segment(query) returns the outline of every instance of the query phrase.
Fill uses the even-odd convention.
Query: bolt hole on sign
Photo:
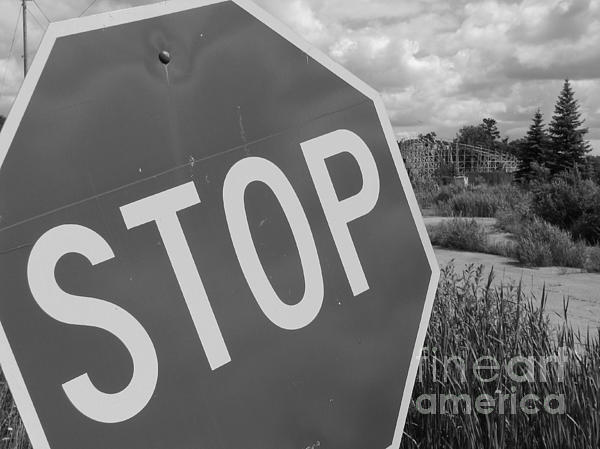
[[[340,449],[398,449],[439,273],[383,103],[373,90],[248,1],[189,1],[181,0],[51,24],[0,136],[0,361],[35,449],[298,449],[313,447]]]

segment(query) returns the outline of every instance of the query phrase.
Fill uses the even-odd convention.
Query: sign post
[[[247,0],[162,2],[149,6],[51,24],[0,137],[0,361],[35,449],[187,449],[398,448],[438,278],[438,269],[392,130],[379,95]]]

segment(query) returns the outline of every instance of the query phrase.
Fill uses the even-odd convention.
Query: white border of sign
[[[152,4],[123,10],[52,23],[48,27],[38,51],[0,134],[0,169],[55,42],[60,37],[147,19],[227,1],[232,1],[255,17],[355,88],[371,99],[374,103],[414,219],[432,272],[431,278],[403,394],[393,440],[387,449],[398,449],[400,444],[419,364],[420,357],[432,309],[440,273],[438,264],[432,247],[397,144],[395,135],[379,93],[359,79],[272,16],[249,0],[181,0]],[[28,391],[5,332],[0,321],[0,362],[31,441],[35,449],[51,449]]]

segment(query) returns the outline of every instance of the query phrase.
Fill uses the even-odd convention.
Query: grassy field
[[[12,396],[3,375],[0,378],[0,448],[5,449],[28,449],[31,447],[24,427],[13,401]]]
[[[600,272],[600,247],[596,245],[590,246],[581,241],[574,240],[571,234],[538,218],[534,218],[530,221],[522,224],[515,234],[507,231],[500,221],[493,220],[496,224],[492,227],[481,224],[482,219],[470,218],[458,218],[452,217],[427,227],[432,244],[449,249],[487,253],[511,258],[516,260],[526,267],[543,267],[556,266],[576,268],[590,272]],[[505,233],[505,238],[499,240],[489,238],[500,233]]]
[[[435,194],[431,193],[431,185],[427,195],[423,193],[416,195],[423,200],[422,207],[428,206],[427,214],[454,218],[429,227],[428,231],[433,244],[450,249],[483,252],[513,258],[525,266],[536,267],[557,266],[578,268],[591,272],[600,272],[600,187],[591,181],[567,176],[549,184],[541,184],[526,188],[509,184],[493,186],[481,185],[469,187],[451,185],[439,188]],[[496,232],[505,232],[512,237],[501,242],[490,242],[486,235],[488,231],[472,218],[493,217],[497,223]]]
[[[551,321],[546,310],[548,296],[545,283],[536,291],[527,290],[519,283],[493,281],[494,271],[473,265],[457,272],[451,263],[443,269],[423,354],[424,361],[413,394],[413,402],[405,429],[404,448],[596,448],[600,447],[600,329],[594,327],[583,334],[569,326],[569,298],[564,296],[561,312],[562,319]],[[572,174],[565,174],[550,182],[523,186],[509,185],[450,186],[440,187],[429,185],[416,194],[432,225],[427,226],[433,244],[448,249],[505,256],[524,267],[573,267],[591,273],[600,273],[600,188],[593,182]],[[478,361],[482,357],[495,363],[494,380],[475,375]],[[496,406],[473,411],[467,399],[482,398]],[[530,413],[531,398],[538,398],[538,413]],[[562,357],[560,367],[544,363],[554,357]],[[506,412],[506,401],[519,404],[514,411]],[[514,366],[520,366],[527,379],[515,375]],[[560,412],[551,406],[560,401]],[[431,216],[450,217],[442,220]],[[456,358],[463,363],[456,367]]]

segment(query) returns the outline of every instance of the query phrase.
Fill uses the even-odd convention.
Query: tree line
[[[589,165],[594,163],[593,158],[586,158],[587,153],[591,152],[591,145],[583,138],[588,132],[587,128],[583,127],[584,121],[581,114],[579,104],[569,80],[565,80],[562,90],[557,100],[551,122],[547,127],[544,123],[543,115],[539,109],[535,112],[529,129],[525,137],[519,144],[518,154],[520,163],[516,178],[523,182],[530,182],[534,180],[548,179],[560,172],[571,170],[581,171],[585,174],[594,168]]]
[[[530,126],[525,137],[511,141],[506,137],[502,138],[498,129],[496,120],[492,118],[484,118],[480,124],[463,126],[456,135],[454,142],[484,147],[512,154],[520,160],[516,178],[519,182],[546,181],[563,172],[575,170],[583,176],[600,181],[600,156],[587,156],[591,149],[590,143],[584,139],[589,130],[583,126],[584,122],[578,101],[569,80],[565,80],[561,91],[557,99],[551,122],[546,126],[543,115],[539,109],[535,112]],[[436,137],[434,132],[418,137],[430,140]]]
[[[463,126],[455,137],[454,142],[480,146],[516,155],[520,162],[516,177],[520,182],[527,183],[537,180],[547,180],[564,171],[575,170],[580,172],[583,176],[592,178],[600,183],[600,156],[586,156],[591,150],[590,143],[583,138],[589,131],[584,125],[579,104],[569,80],[567,78],[558,97],[550,125],[545,125],[543,115],[539,109],[535,113],[525,138],[511,141],[506,137],[502,138],[494,118],[484,118],[480,124]],[[419,136],[420,139],[431,141],[437,140],[435,131]],[[0,114],[0,131],[6,118]]]

